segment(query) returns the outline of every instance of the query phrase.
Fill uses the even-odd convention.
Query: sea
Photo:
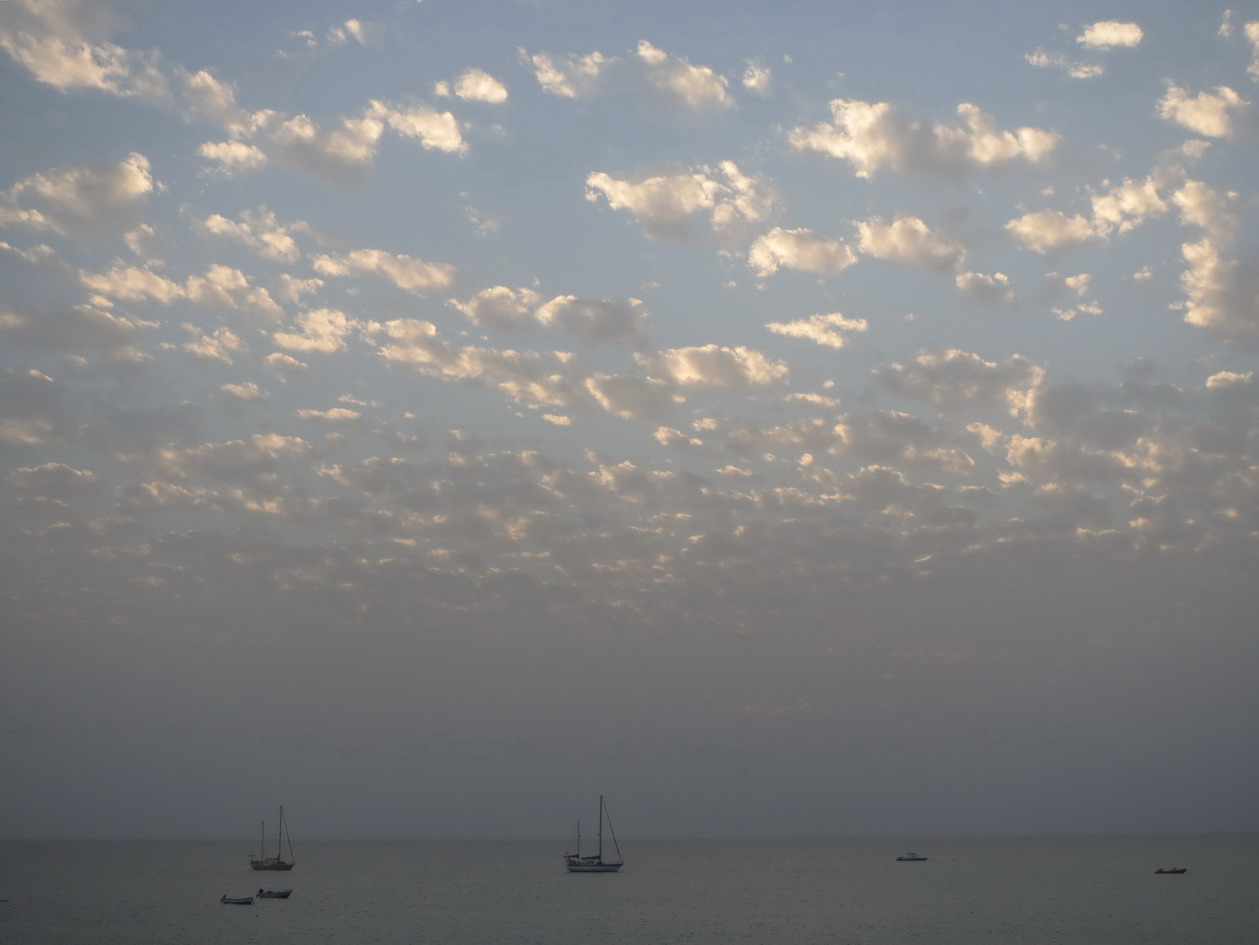
[[[253,872],[248,866],[249,842],[0,842],[0,944],[19,945],[514,945],[985,945],[1255,945],[1259,940],[1259,835],[1233,836],[964,838],[915,841],[923,862],[897,862],[904,840],[645,841],[621,843],[626,866],[617,874],[568,874],[562,863],[563,842],[303,842],[292,872]],[[220,904],[220,896],[247,896],[260,888],[292,888],[290,899],[258,899],[246,906]],[[1184,875],[1157,875],[1158,867],[1187,867]]]

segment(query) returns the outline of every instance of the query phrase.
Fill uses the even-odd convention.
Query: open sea
[[[7,945],[383,945],[423,943],[434,945],[814,945],[982,945],[1252,945],[1259,942],[1259,836],[941,839],[917,845],[927,862],[894,862],[905,842],[873,840],[632,842],[621,844],[627,864],[619,874],[567,874],[562,865],[563,842],[300,842],[295,869],[285,874],[250,871],[248,842],[0,842],[0,943]],[[250,906],[221,905],[219,895],[246,896],[261,887],[294,889],[289,900],[257,900]],[[1185,875],[1154,875],[1158,865],[1189,867]]]

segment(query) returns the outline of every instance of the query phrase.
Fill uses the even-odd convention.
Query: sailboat
[[[581,843],[580,822],[578,822],[577,837],[577,851],[573,853],[565,853],[564,858],[568,872],[617,872],[624,864],[610,819],[606,814],[603,795],[599,796],[599,821],[597,851],[595,855],[581,856]],[[603,856],[603,846],[602,835],[605,816],[616,854],[616,861],[604,861]]]
[[[265,821],[263,821],[260,842],[260,851],[258,857],[250,856],[249,861],[252,870],[291,870],[295,864],[291,846],[291,837],[287,832],[283,809],[281,805],[279,815],[279,827],[277,831],[277,851],[275,856],[267,856],[265,850]],[[286,838],[288,842],[288,861],[282,857],[282,844]]]

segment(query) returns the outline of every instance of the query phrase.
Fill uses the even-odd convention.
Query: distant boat
[[[272,890],[265,890],[260,888],[256,894],[257,898],[287,899],[291,895],[292,889]]]
[[[905,854],[897,857],[897,861],[925,861],[929,858],[908,850]]]
[[[1155,869],[1155,874],[1175,874],[1177,875],[1187,873],[1187,868],[1160,868]]]
[[[596,855],[581,856],[581,844],[580,821],[577,830],[577,848],[575,853],[565,853],[564,858],[568,872],[581,872],[586,873],[619,871],[623,865],[623,861],[611,822],[610,817],[606,815],[603,795],[599,796],[599,824]],[[608,826],[616,853],[616,861],[604,861],[602,853],[602,838],[604,817],[608,820]]]
[[[262,822],[262,827],[260,843],[260,852],[257,857],[251,856],[249,862],[252,869],[257,870],[291,870],[295,864],[291,846],[291,838],[287,831],[282,805],[279,812],[279,827],[277,831],[277,851],[275,856],[267,856],[265,852],[265,821]],[[286,839],[288,843],[288,861],[282,858],[282,845]]]
[[[248,905],[253,904],[254,900],[253,896],[245,897],[230,897],[223,895],[220,900],[221,903],[226,904]]]

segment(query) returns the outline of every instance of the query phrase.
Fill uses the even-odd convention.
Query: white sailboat
[[[581,856],[581,844],[580,821],[578,823],[576,852],[563,854],[568,872],[618,872],[624,864],[610,819],[606,812],[603,795],[599,796],[599,825],[597,837],[597,851],[595,855]],[[603,859],[603,824],[606,817],[616,856],[615,861]]]
[[[260,851],[258,857],[250,856],[249,861],[252,870],[273,870],[284,871],[291,870],[295,864],[291,844],[291,836],[287,835],[283,809],[281,805],[279,815],[279,827],[277,833],[277,850],[275,856],[267,856],[265,852],[265,820],[262,824],[262,835],[260,839]],[[284,859],[282,855],[282,844],[286,838],[288,842],[288,860]]]

